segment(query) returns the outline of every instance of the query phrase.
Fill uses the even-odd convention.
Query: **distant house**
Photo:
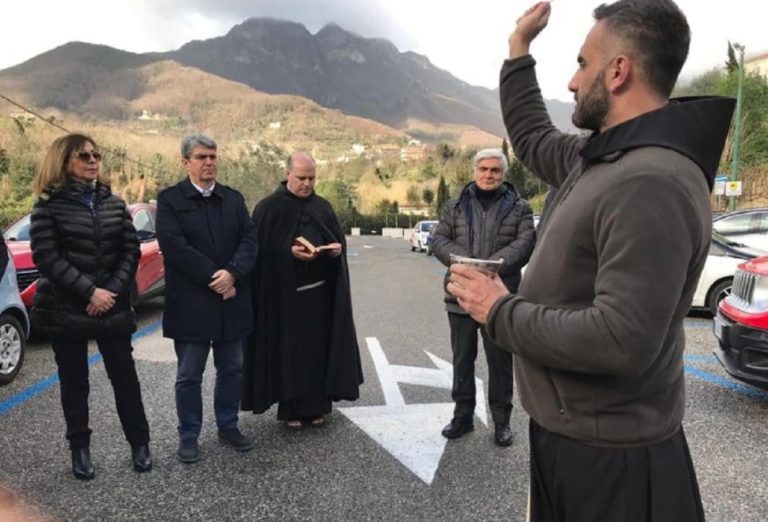
[[[282,125],[280,121],[276,121],[278,122],[271,122],[269,125],[269,129],[280,129]]]
[[[356,144],[358,143],[351,145],[351,151],[358,156],[362,155],[365,151],[366,150],[366,146],[362,144]]]
[[[35,120],[36,116],[32,114],[25,111],[13,111],[9,114],[11,118],[21,121],[29,123]]]
[[[421,145],[409,145],[401,149],[399,155],[401,161],[404,162],[414,161],[418,161],[424,158],[426,154],[426,148]]]
[[[747,73],[754,73],[768,78],[768,51],[751,57],[744,60],[744,68]]]
[[[399,208],[400,213],[405,214],[417,216],[424,216],[429,217],[431,208],[429,205],[400,205]]]
[[[389,158],[396,159],[400,158],[401,146],[395,145],[387,144],[389,145],[381,145],[376,149],[376,153],[380,158],[385,159]]]

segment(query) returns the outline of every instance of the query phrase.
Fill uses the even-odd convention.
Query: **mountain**
[[[504,134],[497,91],[471,85],[434,66],[426,57],[410,52],[401,52],[391,43],[382,39],[364,38],[331,24],[312,35],[302,24],[265,18],[248,20],[234,27],[224,36],[203,41],[193,41],[172,52],[136,54],[100,45],[72,42],[42,54],[24,63],[0,72],[0,85],[5,93],[18,93],[28,103],[40,108],[53,108],[95,118],[123,120],[135,117],[149,107],[138,107],[134,101],[142,99],[147,87],[146,73],[141,69],[153,63],[171,60],[250,87],[263,94],[292,95],[309,99],[323,107],[337,110],[347,115],[373,120],[410,133],[427,142],[442,140],[466,144],[497,142]],[[571,131],[572,104],[549,100],[548,105],[556,126]],[[167,84],[181,90],[188,81],[183,75]],[[182,113],[181,105],[198,103],[172,97]]]
[[[266,18],[252,18],[234,27],[224,36],[202,41],[193,41],[163,56],[226,78],[244,83],[264,92],[290,94],[307,97],[326,107],[337,108],[343,112],[379,121],[394,127],[407,129],[408,121],[470,125],[497,136],[505,136],[499,106],[498,91],[471,85],[434,66],[427,57],[411,52],[401,52],[387,40],[361,37],[334,24],[327,25],[313,36],[302,24]],[[556,102],[553,120],[558,127],[570,130],[570,111],[562,109],[563,102]]]
[[[142,134],[159,134],[178,136],[191,132],[206,132],[227,140],[278,143],[287,149],[299,147],[329,154],[348,150],[351,143],[383,143],[404,142],[409,137],[402,132],[375,121],[343,114],[339,111],[325,108],[308,99],[297,96],[268,94],[239,83],[153,55],[137,55],[102,46],[80,43],[71,43],[50,51],[16,67],[0,72],[0,91],[12,98],[42,110],[55,109],[97,121],[107,121]]]

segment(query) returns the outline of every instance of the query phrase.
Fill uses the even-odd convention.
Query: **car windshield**
[[[745,247],[746,245],[737,241],[730,239],[726,237],[714,230],[713,229],[712,234],[714,240],[723,244],[734,247]]]
[[[434,223],[422,223],[421,226],[421,231],[424,232],[429,232]]]
[[[4,239],[8,241],[29,241],[30,215],[28,215],[9,226],[3,233]]]

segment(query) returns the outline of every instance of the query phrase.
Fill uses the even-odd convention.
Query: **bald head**
[[[291,193],[300,198],[307,198],[313,195],[316,176],[316,168],[314,160],[307,152],[293,152],[289,157],[286,163],[286,187]]]
[[[307,168],[310,166],[314,169],[316,165],[314,159],[306,152],[302,151],[298,151],[291,154],[288,158],[286,164],[286,172],[290,172],[297,164],[301,168]]]

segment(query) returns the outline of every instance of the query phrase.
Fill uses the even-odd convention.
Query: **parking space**
[[[528,477],[527,418],[516,401],[512,421],[515,440],[509,449],[495,447],[491,430],[483,424],[484,409],[478,408],[475,432],[455,441],[447,441],[438,434],[451,415],[449,328],[442,305],[442,267],[434,258],[412,251],[407,240],[356,236],[349,241],[354,308],[366,380],[357,403],[338,403],[326,427],[290,432],[275,420],[275,409],[261,416],[242,414],[241,428],[258,442],[255,451],[241,455],[218,445],[212,414],[212,364],[206,372],[204,430],[201,437],[202,461],[190,466],[177,463],[173,386],[176,363],[171,342],[160,335],[161,299],[140,309],[140,329],[135,339],[135,354],[151,429],[155,468],[146,475],[131,471],[129,447],[122,437],[109,384],[95,351],[91,370],[92,451],[98,477],[84,484],[71,476],[52,353],[41,341],[32,341],[23,370],[15,382],[0,389],[0,439],[3,443],[0,483],[14,492],[16,501],[35,516],[55,520],[299,520],[524,520]],[[768,436],[768,393],[732,381],[711,354],[715,344],[710,317],[699,315],[686,319],[687,416],[684,425],[695,461],[708,520],[763,521],[768,510],[768,454],[763,450]],[[479,357],[477,377],[484,383],[487,373],[483,357]]]

